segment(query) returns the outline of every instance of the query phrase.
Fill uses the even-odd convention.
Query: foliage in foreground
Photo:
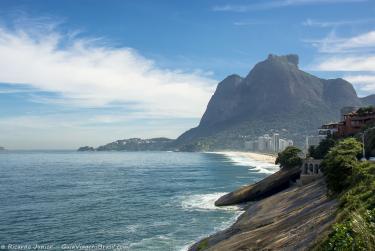
[[[308,149],[309,151],[309,156],[315,159],[323,159],[332,147],[334,147],[336,143],[336,139],[335,141],[332,137],[327,137],[327,138],[322,140],[319,144],[318,146],[312,146]]]
[[[338,211],[337,221],[328,237],[314,249],[318,250],[324,250],[331,251],[338,250],[342,251],[363,250],[375,250],[375,165],[368,162],[361,162],[357,160],[360,155],[361,144],[353,138],[349,138],[340,142],[328,152],[324,159],[324,172],[326,176],[327,185],[331,193],[336,196],[340,203],[340,207]]]
[[[324,158],[322,164],[324,173],[326,177],[327,185],[329,190],[334,193],[340,193],[350,185],[352,177],[352,175],[355,170],[358,163],[358,158],[361,154],[362,146],[358,141],[353,138],[348,138],[341,141],[336,146],[332,147],[328,153]]]
[[[276,159],[275,164],[280,164],[280,167],[283,169],[289,169],[301,165],[302,161],[301,157],[299,155],[301,152],[301,150],[293,146],[289,146],[283,151],[279,153]]]

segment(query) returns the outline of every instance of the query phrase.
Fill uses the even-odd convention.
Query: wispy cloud
[[[264,1],[248,4],[232,4],[218,5],[213,7],[211,10],[216,11],[243,12],[261,10],[265,10],[269,9],[286,7],[293,6],[309,5],[320,4],[327,4],[350,3],[356,3],[365,2],[368,0],[280,0],[278,1],[274,0],[272,1]]]
[[[357,25],[366,23],[373,22],[375,21],[375,19],[365,19],[353,20],[349,20],[329,21],[323,21],[311,19],[306,19],[302,24],[302,25],[312,27],[330,28],[334,28],[342,26],[353,25]]]
[[[375,50],[375,30],[365,33],[361,34],[351,37],[338,37],[333,31],[326,37],[322,39],[312,40],[306,40],[304,41],[310,43],[317,48],[320,53],[346,53],[365,52],[367,53]]]
[[[25,28],[11,29],[0,27],[0,82],[17,84],[21,83],[45,91],[59,93],[59,98],[46,99],[42,102],[52,102],[83,107],[102,107],[115,103],[124,105],[145,113],[161,116],[178,117],[200,117],[212,93],[216,81],[212,79],[206,74],[198,71],[194,72],[185,72],[178,69],[165,69],[157,66],[156,62],[144,57],[132,48],[117,48],[91,38],[82,38],[73,33],[63,33],[58,31],[55,26],[47,26],[47,32],[29,27]]]
[[[270,22],[255,20],[247,20],[243,21],[237,21],[233,23],[233,25],[238,26],[249,26],[258,25],[269,24]]]
[[[375,55],[364,56],[350,55],[338,55],[336,56],[331,56],[321,59],[319,63],[315,66],[315,70],[324,71],[344,71],[342,72],[349,71],[375,71]]]
[[[304,40],[310,43],[318,49],[319,56],[312,68],[318,71],[323,71],[342,72],[344,78],[353,83],[359,92],[366,94],[372,94],[375,90],[375,30],[349,37],[339,37],[333,31],[326,38],[315,40]]]
[[[350,82],[355,83],[356,86],[362,91],[368,93],[375,93],[375,74],[372,74],[368,75],[347,75],[343,77]]]

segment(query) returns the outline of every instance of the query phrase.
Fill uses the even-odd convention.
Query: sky
[[[135,137],[149,138],[162,136],[175,138],[188,129],[197,125],[218,82],[233,72],[245,77],[256,63],[266,58],[269,53],[280,54],[295,53],[299,55],[301,69],[323,78],[344,78],[352,83],[360,97],[375,93],[375,0],[194,0],[190,1],[142,0],[63,0],[0,0],[0,145],[10,149],[75,149],[83,145],[97,146],[120,139]]]

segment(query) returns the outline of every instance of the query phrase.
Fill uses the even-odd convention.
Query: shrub
[[[338,211],[337,221],[328,237],[313,250],[329,250],[327,251],[341,250],[345,251],[360,250],[366,251],[375,249],[375,165],[369,162],[360,162],[356,160],[360,144],[352,139],[348,139],[341,142],[331,150],[325,159],[329,164],[331,169],[327,178],[327,184],[329,180],[332,189],[333,184],[340,184],[340,186],[335,186],[335,191],[340,204]],[[348,177],[337,176],[336,183],[332,180],[334,169],[337,173],[341,173],[343,165],[345,172],[348,173]],[[337,159],[333,160],[334,155]],[[336,163],[336,169],[333,163]]]
[[[332,137],[327,137],[327,138],[321,141],[318,146],[311,146],[309,149],[309,156],[316,159],[323,159],[330,149],[335,146],[336,142]]]
[[[358,162],[358,158],[361,154],[362,145],[358,141],[353,138],[348,138],[343,140],[330,150],[323,160],[322,164],[324,173],[326,177],[327,186],[330,191],[334,193],[340,193],[350,185],[353,172],[357,169]]]
[[[283,151],[279,153],[276,159],[275,164],[280,164],[280,167],[283,169],[289,169],[294,167],[299,166],[302,164],[302,160],[299,155],[302,151],[299,149],[293,146],[289,146]]]

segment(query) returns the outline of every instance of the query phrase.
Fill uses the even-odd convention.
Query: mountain
[[[370,95],[366,97],[361,98],[362,103],[366,105],[370,105],[375,104],[375,94],[371,94],[373,95]]]
[[[375,95],[363,98],[358,97],[352,85],[344,79],[322,79],[303,71],[298,67],[299,59],[297,55],[291,55],[279,56],[270,54],[267,59],[256,64],[245,78],[235,75],[230,75],[218,84],[216,91],[209,101],[207,108],[198,126],[182,134],[175,142],[176,148],[189,151],[202,150],[241,149],[246,140],[255,138],[266,133],[278,132],[281,136],[293,139],[298,145],[302,145],[306,135],[316,134],[316,129],[324,123],[340,120],[340,108],[347,106],[359,106],[371,104],[375,104]]]

